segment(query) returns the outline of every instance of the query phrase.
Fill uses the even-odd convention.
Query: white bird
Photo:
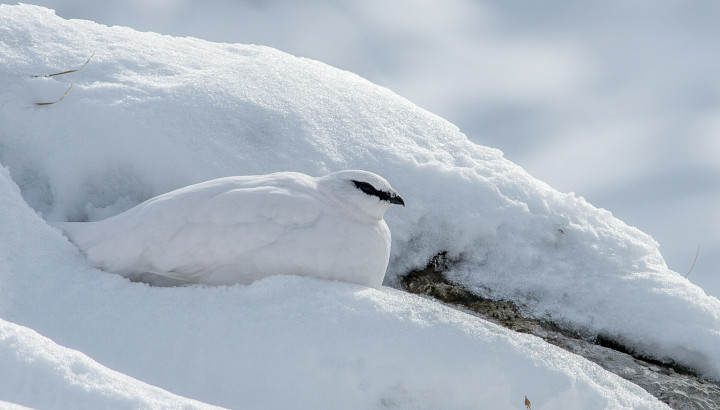
[[[150,199],[116,216],[98,222],[65,222],[56,224],[76,246],[85,253],[89,262],[98,268],[134,279],[156,284],[150,277],[160,276],[184,282],[214,285],[247,284],[271,275],[297,275],[349,282],[378,288],[382,283],[389,260],[391,237],[390,231],[383,218],[385,211],[393,204],[405,205],[403,200],[384,178],[370,172],[357,170],[346,170],[315,178],[301,173],[285,172],[263,175],[226,177],[188,186]]]

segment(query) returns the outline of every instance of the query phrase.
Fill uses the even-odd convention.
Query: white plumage
[[[86,255],[90,262],[101,269],[128,277],[153,282],[147,277],[156,275],[180,281],[215,285],[240,283],[246,284],[271,275],[291,274],[337,280],[377,287],[382,283],[389,259],[391,239],[390,231],[383,219],[384,213],[391,204],[404,204],[403,200],[384,178],[366,171],[348,170],[317,178],[298,173],[287,172],[264,175],[227,177],[192,185],[150,199],[125,212],[99,222],[68,222],[56,224]]]

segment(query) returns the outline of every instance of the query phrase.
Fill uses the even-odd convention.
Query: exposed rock
[[[486,299],[470,292],[462,286],[449,281],[443,272],[449,267],[445,253],[440,253],[423,269],[410,272],[401,278],[401,287],[411,293],[426,295],[453,306],[518,332],[529,333],[542,338],[547,342],[584,357],[611,372],[641,387],[674,409],[720,409],[720,384],[701,378],[687,369],[631,355],[619,344],[609,339],[598,337],[593,340],[587,340],[574,332],[562,329],[550,322],[524,316],[516,304],[510,301],[502,301]]]

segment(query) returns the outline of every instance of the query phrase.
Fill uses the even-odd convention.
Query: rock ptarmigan
[[[188,186],[150,199],[116,216],[98,222],[67,222],[54,224],[85,253],[90,263],[103,270],[152,283],[148,277],[160,277],[182,282],[214,285],[247,284],[271,275],[300,275],[380,287],[390,258],[391,233],[383,218],[385,211],[393,204],[405,205],[403,200],[385,179],[371,172],[356,170],[346,170],[319,177],[312,177],[301,173],[285,172],[263,175],[226,177]]]

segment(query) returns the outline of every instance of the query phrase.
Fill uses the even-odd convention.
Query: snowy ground
[[[552,319],[589,334],[604,334],[643,354],[684,364],[711,378],[720,379],[720,302],[666,267],[655,240],[573,195],[557,192],[505,159],[500,151],[473,144],[452,124],[353,74],[264,47],[210,43],[62,19],[45,9],[29,6],[0,6],[0,85],[6,94],[0,104],[0,183],[0,315],[2,319],[0,380],[40,374],[54,387],[36,399],[38,392],[12,387],[0,391],[0,399],[36,407],[86,382],[88,395],[72,401],[91,408],[99,399],[134,407],[160,400],[183,400],[144,384],[212,404],[236,408],[281,407],[302,403],[308,407],[521,408],[524,395],[532,400],[534,408],[654,408],[663,406],[641,390],[591,364],[531,337],[513,334],[481,320],[389,288],[374,290],[352,285],[291,277],[270,278],[246,287],[153,288],[92,269],[73,246],[43,220],[97,220],[117,213],[147,198],[181,186],[219,176],[291,170],[317,175],[344,168],[364,168],[385,176],[407,201],[407,209],[391,209],[385,217],[393,233],[393,249],[386,283],[392,286],[406,269],[422,266],[443,249],[461,261],[450,275],[475,291],[516,300],[534,315]],[[128,383],[138,400],[117,394],[97,379]],[[91,62],[79,72],[51,77],[32,77],[79,67],[92,54]],[[34,103],[57,100],[73,84],[67,98],[54,105],[38,106]]]
[[[715,74],[720,70],[717,48],[719,5],[713,2],[611,0],[596,4],[562,1],[522,4],[493,0],[456,0],[398,1],[367,0],[361,2],[329,0],[295,1],[145,1],[109,3],[86,0],[33,0],[55,9],[64,18],[79,18],[179,36],[191,36],[220,42],[262,44],[355,72],[394,91],[455,124],[476,143],[501,149],[509,159],[561,192],[574,192],[653,236],[661,245],[661,250],[670,268],[684,274],[690,269],[698,243],[702,248],[690,279],[716,297],[720,296],[720,218],[716,210],[720,207],[719,91]]]

